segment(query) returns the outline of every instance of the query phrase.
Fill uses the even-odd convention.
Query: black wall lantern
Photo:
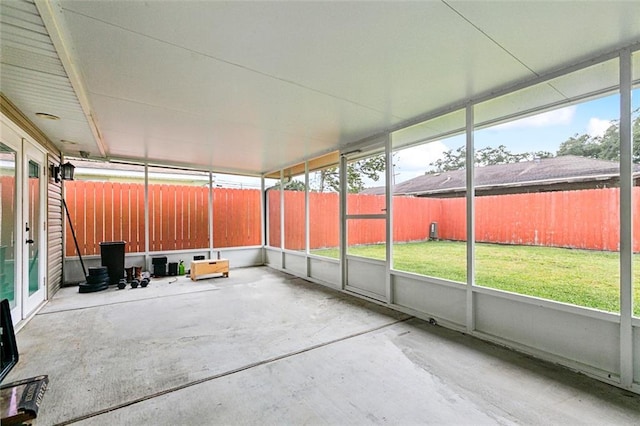
[[[69,162],[57,166],[53,165],[51,167],[51,173],[56,183],[60,182],[60,180],[74,180],[74,172],[75,166]]]

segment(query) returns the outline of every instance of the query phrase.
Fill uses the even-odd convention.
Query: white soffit
[[[0,1],[0,91],[30,120],[43,131],[56,146],[63,151],[76,152],[83,150],[101,154],[81,106],[34,3],[28,0]],[[39,112],[49,113],[61,118],[55,121],[42,119],[35,115]],[[61,141],[73,141],[73,145]]]

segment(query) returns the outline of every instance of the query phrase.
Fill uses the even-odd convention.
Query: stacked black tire
[[[99,267],[90,267],[88,270],[88,274],[86,277],[86,281],[79,284],[79,293],[87,293],[96,292],[108,289],[110,281],[109,272],[107,266],[101,266]]]

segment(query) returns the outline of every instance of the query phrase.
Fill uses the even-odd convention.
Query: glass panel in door
[[[28,294],[31,296],[40,289],[39,256],[39,246],[40,238],[39,225],[40,207],[41,203],[40,196],[40,165],[33,160],[29,160],[28,167],[28,198],[29,202],[28,219],[26,230],[26,237],[28,260]]]
[[[27,316],[44,301],[45,296],[43,264],[46,257],[44,251],[46,246],[44,242],[44,223],[43,214],[44,186],[43,165],[46,159],[45,154],[29,144],[25,144],[24,151],[26,155],[24,171],[25,175],[23,212],[25,215],[22,222],[24,227],[23,264],[23,317]]]
[[[19,301],[17,282],[15,278],[15,213],[16,199],[15,195],[16,191],[16,152],[4,144],[0,143],[0,299],[8,299],[12,310],[13,311]]]

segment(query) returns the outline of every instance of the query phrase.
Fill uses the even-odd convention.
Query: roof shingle
[[[619,175],[619,162],[567,155],[524,162],[476,167],[475,172],[475,181],[476,187],[515,186],[539,185],[610,178]],[[466,190],[466,170],[456,170],[447,172],[426,174],[395,185],[394,195],[423,195],[431,193],[438,193],[462,191]],[[362,194],[384,194],[384,187],[368,188]],[[640,173],[640,165],[634,165],[634,174]]]

